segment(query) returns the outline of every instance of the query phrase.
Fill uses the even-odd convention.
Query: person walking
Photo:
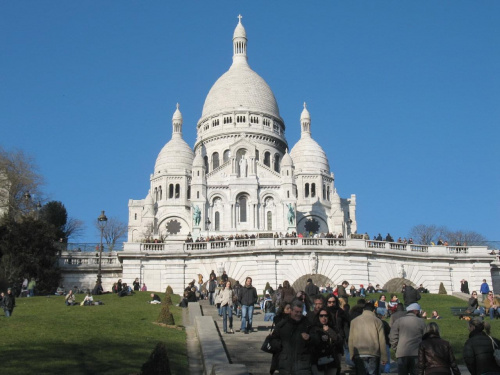
[[[13,312],[13,310],[16,306],[15,301],[15,297],[13,293],[12,292],[12,288],[8,288],[7,290],[7,294],[4,295],[3,300],[3,307],[5,314],[6,317],[11,317]]]
[[[215,304],[214,295],[215,292],[217,287],[217,280],[216,280],[214,275],[211,275],[210,278],[208,288],[208,294],[210,306]]]
[[[341,337],[334,327],[333,317],[327,308],[322,307],[314,317],[313,327],[311,332],[318,336],[317,345],[313,353],[312,360],[312,368],[313,374],[324,375],[336,375],[341,361],[341,353],[343,350],[343,342]]]
[[[256,290],[252,285],[252,277],[247,277],[245,281],[245,285],[239,289],[239,302],[241,305],[242,314],[241,323],[241,332],[247,334],[252,330],[252,326],[254,306],[258,298]]]
[[[369,302],[364,305],[362,314],[351,321],[349,337],[349,351],[355,365],[357,375],[378,375],[380,364],[385,365],[387,356],[386,343],[383,325],[380,319],[378,319],[374,313],[375,308],[373,303]]]
[[[28,284],[28,297],[34,297],[34,290],[36,286],[36,281],[34,277],[33,276]]]
[[[407,314],[395,321],[391,328],[390,337],[392,348],[396,350],[396,355],[399,375],[417,375],[418,359],[418,351],[424,332],[426,324],[420,316],[420,312],[421,308],[419,304],[413,303],[406,308]]]
[[[220,308],[223,319],[223,332],[227,334],[228,333],[234,333],[233,328],[233,312],[232,308],[233,302],[233,292],[230,281],[227,281],[223,290],[220,295],[221,306]],[[227,325],[229,319],[229,332]]]
[[[418,351],[418,375],[425,375],[429,374],[438,375],[450,374],[450,368],[454,375],[461,375],[460,371],[457,365],[453,351],[449,342],[441,338],[439,327],[436,323],[432,322],[426,326],[424,335]]]
[[[313,341],[309,333],[309,324],[307,318],[303,315],[304,303],[298,300],[294,300],[291,305],[291,310],[290,317],[284,319],[277,324],[272,334],[272,345],[277,347],[281,344],[282,348],[279,357],[279,362],[278,366],[280,375],[312,375],[311,364],[311,356],[317,342]]]
[[[476,317],[469,321],[469,338],[466,342],[463,351],[463,358],[468,369],[471,375],[492,374],[500,374],[500,366],[498,366],[493,355],[494,351],[494,347],[500,348],[500,340],[489,336],[485,331],[485,325],[480,317]]]

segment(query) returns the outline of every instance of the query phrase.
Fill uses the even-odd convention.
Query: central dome
[[[240,110],[260,112],[280,119],[279,110],[275,97],[271,89],[264,79],[252,70],[248,64],[247,60],[246,49],[247,42],[246,33],[240,21],[236,27],[233,36],[233,62],[229,70],[220,77],[211,88],[206,98],[202,113],[202,118],[224,112],[230,112]]]

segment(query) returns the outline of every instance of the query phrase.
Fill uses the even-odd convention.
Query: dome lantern
[[[182,129],[183,119],[182,114],[179,109],[179,103],[176,104],[176,109],[173,115],[172,120],[172,126],[173,130],[172,132],[172,136],[176,136],[177,135],[181,137],[182,137]]]
[[[246,55],[247,43],[246,32],[241,22],[242,15],[238,16],[239,21],[235,29],[233,36],[233,63],[242,62],[247,62],[247,53]]]
[[[306,102],[304,102],[303,107],[304,107],[300,117],[301,125],[301,138],[305,136],[311,136],[311,128],[310,130],[311,121],[310,114],[307,108]]]

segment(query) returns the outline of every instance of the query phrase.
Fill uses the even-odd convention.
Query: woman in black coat
[[[499,349],[500,347],[500,341],[487,335],[484,331],[484,323],[480,318],[476,317],[469,321],[469,339],[466,341],[463,352],[463,358],[471,375],[490,374],[500,374],[500,366],[498,366],[493,356],[494,350],[493,341]]]
[[[449,375],[451,369],[454,375],[460,375],[460,371],[458,368],[453,351],[449,342],[445,340],[441,339],[439,327],[436,323],[432,322],[426,326],[422,341],[419,348],[418,357],[418,375],[430,374],[435,375],[445,374]]]

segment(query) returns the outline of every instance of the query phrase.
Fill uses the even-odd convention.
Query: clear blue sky
[[[0,144],[7,149],[21,149],[34,156],[46,181],[44,190],[50,199],[63,201],[70,215],[86,222],[87,229],[80,241],[98,242],[98,235],[93,223],[103,209],[107,215],[128,222],[128,199],[144,199],[157,155],[171,135],[171,118],[178,101],[184,118],[184,139],[193,146],[196,126],[209,88],[231,65],[233,32],[240,12],[247,32],[249,65],[266,80],[274,92],[287,127],[287,137],[290,148],[299,140],[302,103],[306,100],[312,119],[313,136],[327,152],[341,197],[357,194],[358,231],[406,236],[413,225],[424,223],[478,231],[491,240],[500,240],[500,150],[500,1],[216,1],[4,1],[0,3]]]

